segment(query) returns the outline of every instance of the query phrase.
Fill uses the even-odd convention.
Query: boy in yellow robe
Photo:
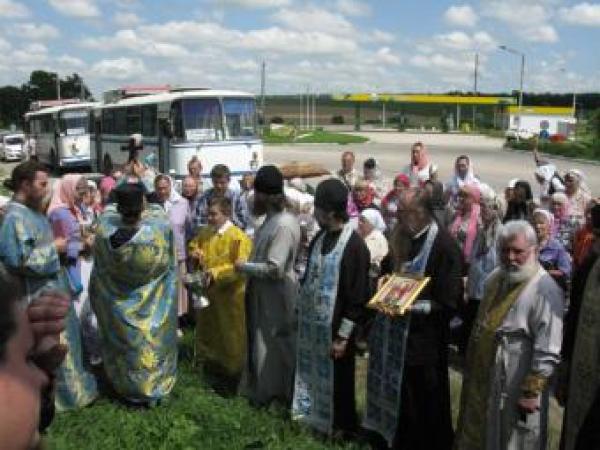
[[[231,202],[225,197],[215,197],[209,202],[208,219],[209,226],[201,228],[198,233],[189,243],[189,253],[193,261],[197,262],[205,273],[208,287],[203,290],[209,304],[197,312],[196,323],[196,346],[198,358],[203,364],[205,373],[215,378],[216,383],[228,393],[235,392],[239,383],[246,353],[246,328],[244,299],[246,278],[234,269],[234,263],[239,260],[247,260],[250,254],[252,244],[247,235],[230,221],[231,213]]]

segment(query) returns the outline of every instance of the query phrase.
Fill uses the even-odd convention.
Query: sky
[[[501,44],[525,55],[525,92],[592,92],[600,89],[600,3],[560,0],[473,0],[469,2],[438,0],[319,0],[0,0],[0,85],[25,83],[31,70],[40,69],[56,72],[63,76],[76,72],[82,76],[97,98],[106,90],[134,84],[161,84],[243,90],[256,93],[260,92],[261,64],[265,62],[267,95],[312,91],[316,93],[385,92],[424,92],[439,93],[451,90],[473,91],[475,54],[479,60],[478,92],[508,92],[519,88],[520,55],[498,49]]]

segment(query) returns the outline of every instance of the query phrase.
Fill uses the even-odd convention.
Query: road
[[[453,172],[454,162],[458,155],[465,154],[470,156],[476,173],[480,179],[501,192],[510,179],[517,178],[529,181],[536,193],[537,187],[534,177],[535,164],[531,153],[508,150],[502,147],[503,140],[479,136],[394,133],[387,132],[356,133],[367,137],[372,140],[365,144],[334,145],[314,144],[303,144],[266,146],[264,153],[265,162],[280,163],[294,161],[318,162],[333,170],[339,168],[341,154],[349,149],[355,153],[359,170],[365,158],[372,157],[377,159],[384,175],[390,179],[409,163],[411,144],[417,141],[423,141],[428,149],[431,159],[438,167],[440,180],[445,182],[450,179]],[[547,157],[555,164],[562,173],[571,168],[582,170],[586,175],[588,185],[595,194],[600,195],[600,165]]]
[[[510,179],[517,178],[529,181],[537,193],[536,185],[533,173],[535,166],[531,153],[507,150],[502,148],[502,140],[480,136],[429,134],[417,134],[390,132],[368,132],[359,134],[368,137],[370,142],[363,144],[338,145],[334,144],[303,144],[266,146],[264,152],[265,163],[281,163],[295,161],[318,162],[333,170],[339,168],[341,154],[347,150],[353,151],[357,158],[357,168],[361,167],[364,160],[369,157],[376,157],[385,176],[391,179],[409,162],[411,143],[418,141],[424,142],[429,150],[430,158],[438,167],[441,181],[446,181],[451,177],[455,158],[462,153],[471,156],[475,171],[481,180],[491,185],[494,189],[501,191]],[[563,172],[571,168],[581,169],[587,175],[587,183],[596,195],[600,195],[600,165],[579,162],[563,159],[548,158]],[[5,163],[0,165],[7,176],[17,163]]]

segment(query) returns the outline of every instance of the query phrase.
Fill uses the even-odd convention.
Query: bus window
[[[59,130],[61,134],[72,135],[81,135],[89,132],[89,119],[87,110],[68,110],[60,113],[59,116]]]
[[[146,105],[142,107],[142,135],[145,137],[152,137],[156,136],[157,112],[157,105]]]
[[[127,107],[127,132],[126,134],[130,135],[136,133],[141,133],[142,123],[141,111],[141,107]]]
[[[124,108],[116,108],[114,111],[115,116],[114,123],[115,125],[114,134],[121,135],[127,135],[127,110]]]
[[[211,141],[223,139],[222,118],[220,104],[217,99],[184,99],[182,102],[182,119],[186,140],[191,141]]]
[[[183,140],[183,125],[181,115],[181,103],[182,102],[178,101],[171,104],[170,119],[172,123],[173,138],[176,140]]]
[[[114,111],[111,109],[106,109],[102,111],[102,132],[106,134],[114,134]]]
[[[252,137],[256,136],[256,122],[255,103],[254,99],[246,99],[224,98],[223,105],[228,135],[228,139],[238,139]]]

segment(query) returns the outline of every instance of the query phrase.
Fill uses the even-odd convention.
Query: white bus
[[[55,106],[51,106],[34,111],[25,114],[25,126],[29,141],[35,141],[35,148],[31,149],[39,161],[47,164],[56,170],[72,167],[90,166],[90,120],[92,113],[92,109],[97,103],[71,103]]]
[[[209,177],[210,170],[216,164],[224,164],[228,166],[234,178],[238,179],[244,174],[256,171],[263,161],[263,145],[258,136],[255,97],[250,93],[205,89],[167,89],[163,92],[127,97],[124,91],[124,98],[107,101],[95,108],[95,148],[92,153],[93,165],[97,171],[106,173],[112,168],[126,163],[129,155],[127,145],[130,134],[142,133],[144,150],[137,157],[163,174],[168,174],[179,180],[188,173],[187,168],[188,162],[195,156],[201,161],[205,178]]]

